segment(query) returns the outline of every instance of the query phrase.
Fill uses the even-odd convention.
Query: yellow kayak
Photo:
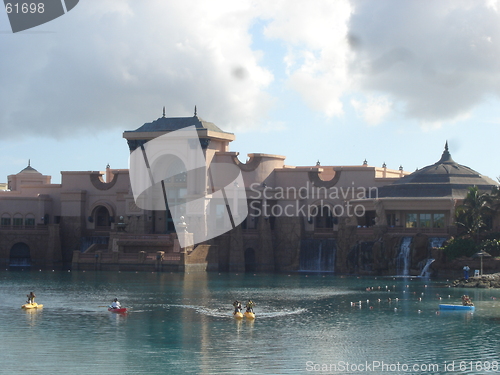
[[[244,314],[245,318],[250,319],[255,319],[255,314],[251,312],[245,312]]]
[[[240,312],[236,312],[238,313],[233,313],[234,317],[234,318],[238,319],[242,319],[243,318],[243,314]]]
[[[26,304],[25,304],[21,306],[23,309],[27,309],[42,308],[43,306],[42,304],[34,303],[28,303]]]

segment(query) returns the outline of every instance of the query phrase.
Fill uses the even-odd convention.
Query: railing
[[[47,231],[48,229],[49,228],[45,225],[0,225],[0,230],[13,230],[32,231]]]
[[[164,253],[161,262],[157,253],[146,253],[142,252],[134,253],[112,252],[98,252],[96,253],[79,253],[76,262],[79,263],[101,263],[134,264],[154,264],[159,261],[162,264],[171,264],[180,262],[181,258],[181,253]]]
[[[163,234],[159,234],[135,235],[125,234],[127,235],[121,235],[114,237],[120,240],[167,240],[172,239],[170,235]]]
[[[388,230],[389,233],[405,233],[409,234],[424,233],[428,234],[431,233],[440,234],[444,234],[448,233],[448,232],[447,228],[416,228],[396,227],[389,227]]]

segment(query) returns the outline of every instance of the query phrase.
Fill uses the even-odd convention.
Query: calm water
[[[500,331],[500,290],[465,290],[445,288],[443,282],[422,279],[362,278],[322,275],[184,274],[97,272],[1,271],[0,279],[0,374],[14,374],[32,371],[41,374],[290,374],[325,373],[360,374],[367,373],[390,374],[488,374],[500,372]],[[439,301],[459,303],[460,297],[467,291],[477,306],[474,314],[462,312],[437,313]],[[232,318],[232,300],[237,299],[245,301],[249,298],[255,300],[256,321],[238,321]],[[41,311],[24,311],[20,307],[31,289],[37,294],[37,302],[45,304]],[[117,296],[123,305],[131,309],[126,316],[109,313],[104,306]],[[360,308],[350,303],[362,301]]]

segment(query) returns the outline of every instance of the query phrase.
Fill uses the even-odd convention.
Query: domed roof
[[[448,197],[456,199],[462,199],[467,195],[469,186],[476,186],[481,190],[489,192],[497,183],[488,177],[482,175],[468,167],[457,163],[452,158],[446,142],[444,151],[439,161],[402,178],[390,185],[385,186],[378,189],[378,196],[381,198],[392,197],[396,198],[417,197]]]
[[[39,172],[30,165],[30,159],[28,162],[28,166],[26,167],[17,174],[20,174],[29,173],[41,175],[41,173]]]
[[[162,132],[173,131],[188,127],[194,125],[197,130],[206,130],[224,133],[220,128],[211,122],[206,121],[199,117],[196,112],[196,107],[195,110],[194,116],[190,117],[165,117],[165,107],[163,110],[163,116],[149,123],[146,123],[137,129],[132,132]]]

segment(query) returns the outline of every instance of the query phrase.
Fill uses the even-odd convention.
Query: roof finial
[[[448,143],[446,140],[445,147],[445,148],[442,154],[441,158],[436,164],[449,163],[447,164],[455,163],[451,156],[451,155],[448,149]]]
[[[165,117],[165,106],[163,106],[163,117]]]
[[[194,111],[194,116],[197,116],[197,108],[195,104]]]
[[[28,167],[30,167],[30,158],[28,161]]]

